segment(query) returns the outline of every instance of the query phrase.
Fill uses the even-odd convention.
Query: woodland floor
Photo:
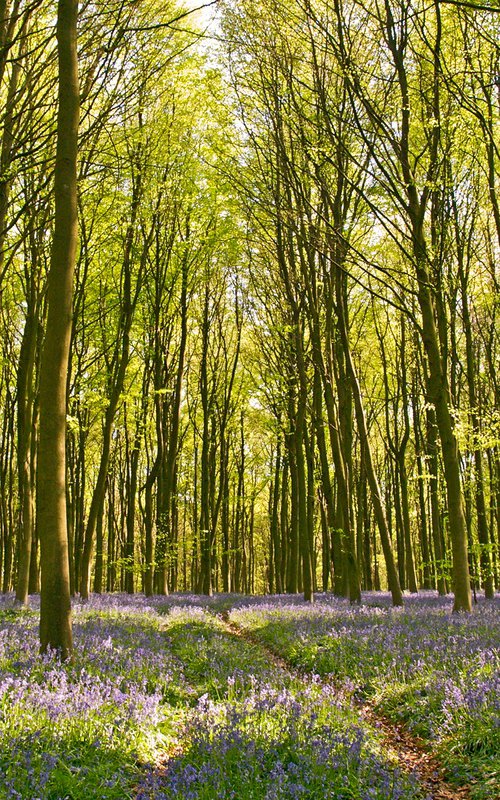
[[[416,775],[423,790],[434,800],[470,799],[470,787],[466,785],[452,785],[446,778],[445,771],[439,760],[433,756],[424,740],[410,733],[405,726],[394,721],[374,709],[373,705],[364,701],[357,701],[356,706],[369,726],[376,729],[381,736],[382,744],[404,773]],[[228,628],[235,636],[240,635],[252,643],[259,644],[258,639],[230,622],[229,614],[224,614]],[[282,669],[292,672],[290,665],[268,646],[266,650],[269,657]],[[305,674],[294,672],[298,680],[306,678]]]
[[[385,593],[366,593],[359,608],[328,595],[320,595],[313,607],[296,597],[190,596],[156,597],[105,595],[74,605],[75,661],[66,666],[37,654],[37,598],[29,610],[15,609],[9,595],[0,600],[0,800],[277,800],[425,800],[492,800],[499,795],[499,688],[500,603],[480,601],[471,617],[451,615],[451,600],[428,592],[406,599],[405,609],[393,609]]]

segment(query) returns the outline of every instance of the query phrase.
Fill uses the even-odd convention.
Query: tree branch
[[[458,7],[462,7],[475,10],[487,11],[496,13],[500,13],[500,7],[493,7],[490,5],[486,5],[479,3],[470,2],[467,0],[438,0],[442,4],[446,4],[453,5]]]
[[[211,0],[210,2],[204,3],[197,7],[183,12],[178,15],[167,22],[163,23],[158,23],[147,26],[132,27],[126,28],[127,32],[146,32],[170,27],[179,21],[198,11],[212,6],[217,4],[220,0]]]

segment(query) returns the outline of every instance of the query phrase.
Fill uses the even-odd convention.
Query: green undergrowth
[[[357,700],[369,699],[375,708],[393,720],[404,723],[411,733],[425,740],[430,750],[437,755],[445,767],[450,781],[470,785],[473,799],[484,800],[496,798],[500,771],[500,727],[498,723],[500,619],[495,605],[483,603],[471,617],[451,615],[449,608],[435,604],[430,607],[416,603],[405,610],[367,606],[353,609],[340,601],[329,605],[277,608],[265,604],[233,610],[230,619],[302,672],[327,677]]]
[[[38,612],[6,608],[0,616],[0,799],[5,800],[124,800],[134,797],[134,787],[142,773],[142,763],[158,757],[177,737],[177,731],[183,720],[183,711],[166,703],[167,686],[184,684],[182,666],[165,649],[162,621],[157,615],[120,608],[98,610],[78,605],[74,615],[75,656],[73,663],[61,664],[50,654],[42,657],[38,652]]]
[[[422,800],[417,782],[402,775],[384,750],[378,734],[362,720],[347,695],[314,678],[292,676],[273,662],[265,648],[229,631],[218,615],[220,608],[193,607],[193,599],[181,607],[120,596],[96,599],[87,605],[76,605],[74,616],[75,658],[72,664],[59,664],[53,657],[38,655],[38,613],[5,608],[0,618],[0,800],[279,800]],[[158,768],[168,756],[168,769]]]
[[[384,749],[378,732],[363,720],[346,695],[315,678],[294,676],[276,665],[265,648],[230,632],[217,615],[199,611],[175,609],[165,620],[165,630],[169,648],[184,664],[184,675],[193,689],[203,693],[193,707],[186,724],[181,752],[171,759],[165,772],[151,771],[141,786],[139,800],[188,798],[192,800],[212,800],[219,798],[238,800],[327,800],[416,800],[423,796],[416,779],[402,774]]]
[[[190,610],[175,609],[165,620],[166,641],[169,649],[182,664],[185,677],[189,687],[189,696],[184,695],[184,699],[192,702],[205,693],[212,699],[220,699],[226,695],[229,679],[236,682],[241,692],[248,691],[256,679],[264,681],[272,676],[276,681],[276,669],[270,667],[268,656],[262,648],[251,644],[228,632],[222,621],[216,616],[201,610]],[[289,678],[282,673],[279,678],[285,683]]]

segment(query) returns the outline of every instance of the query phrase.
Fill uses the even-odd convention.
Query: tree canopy
[[[66,414],[61,498],[69,594],[109,591],[301,592],[312,601],[315,591],[331,589],[357,602],[362,589],[390,587],[394,604],[421,587],[454,592],[454,610],[471,611],[471,588],[492,597],[499,580],[500,466],[498,347],[500,17],[496,3],[408,0],[228,0],[185,8],[170,1],[78,3],[79,120],[76,201],[78,235],[68,334],[68,365],[59,375]],[[58,237],[58,186],[63,110],[54,6],[45,0],[8,0],[0,4],[0,327],[0,573],[4,592],[14,588],[21,603],[38,590],[48,522],[40,499],[51,462],[44,449],[47,413],[55,412],[55,390],[49,388],[51,338],[61,341],[53,316],[50,263]]]

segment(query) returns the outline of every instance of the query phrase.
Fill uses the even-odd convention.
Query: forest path
[[[423,789],[432,800],[470,800],[471,795],[469,787],[452,785],[445,778],[443,766],[428,750],[424,741],[413,735],[402,725],[394,722],[378,712],[365,698],[355,704],[362,717],[371,727],[377,729],[380,733],[389,753],[395,758],[402,771],[416,774]],[[225,611],[218,615],[222,621],[228,633],[241,638],[250,644],[260,647],[277,667],[302,681],[307,677],[307,673],[296,669],[271,648],[249,632],[232,621],[229,612]],[[328,680],[322,680],[326,684]]]

